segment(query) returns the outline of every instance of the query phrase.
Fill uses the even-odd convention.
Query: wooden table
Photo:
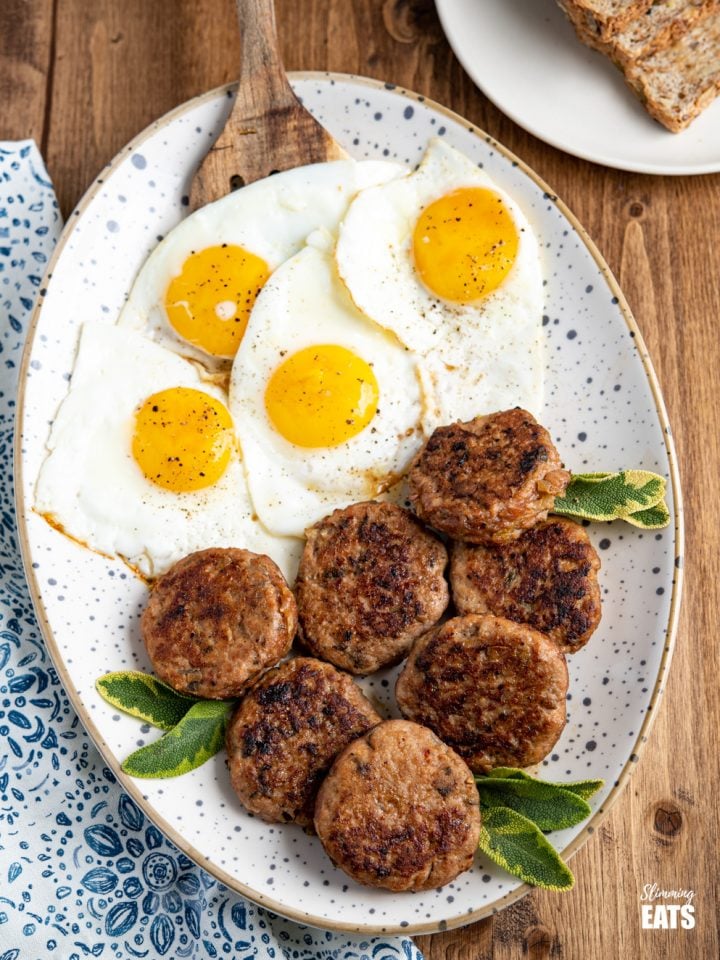
[[[443,38],[432,0],[276,0],[285,67],[353,72],[393,81],[444,103],[506,144],[552,185],[589,231],[623,287],[649,347],[663,389],[678,449],[686,508],[687,549],[685,597],[670,680],[648,746],[628,787],[597,834],[572,860],[578,884],[570,895],[532,893],[495,917],[461,930],[417,939],[428,960],[508,960],[514,958],[715,960],[720,954],[718,923],[720,808],[717,795],[720,706],[717,582],[720,553],[718,486],[720,467],[717,390],[720,376],[720,176],[664,178],[621,173],[572,158],[531,137],[494,108],[469,82]],[[132,137],[154,119],[190,97],[237,77],[239,54],[233,0],[2,0],[0,7],[0,138],[34,137],[41,146],[66,217],[100,168]],[[641,931],[639,898],[644,884],[654,882],[663,888],[694,888],[697,924],[693,931]]]

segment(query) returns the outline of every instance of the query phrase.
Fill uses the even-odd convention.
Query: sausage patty
[[[269,822],[296,822],[304,826],[312,825],[316,794],[322,779],[337,755],[352,741],[380,722],[381,718],[351,678],[330,665],[311,658],[298,657],[284,663],[268,673],[250,690],[236,710],[228,726],[226,737],[229,770],[233,788],[246,808]]]
[[[449,593],[444,571],[447,564],[447,553],[443,544],[423,527],[410,512],[390,503],[364,502],[336,511],[309,529],[295,586],[298,605],[301,641],[313,654],[355,674],[367,674],[400,661],[408,652],[414,639],[439,621],[449,601]]]
[[[478,792],[472,775],[464,761],[426,728],[400,719],[384,722],[346,748],[331,769],[318,794],[314,825],[325,849],[333,862],[360,883],[395,891],[422,890],[442,886],[470,867],[479,839],[481,822]]]
[[[452,619],[424,636],[415,645],[396,686],[398,704],[405,717],[426,725],[463,757],[474,772],[484,773],[498,766],[526,767],[542,760],[555,744],[565,724],[568,673],[564,655],[551,640],[531,628],[489,615],[471,615]]]
[[[549,434],[529,413],[519,408],[509,410],[437,428],[415,460],[409,474],[409,496],[415,511],[427,523],[453,538],[470,542],[500,542],[514,538],[525,529],[544,519],[553,506],[555,497],[563,493],[571,476],[564,470]]]
[[[452,553],[450,579],[454,602],[459,614],[490,613],[520,623],[525,623],[550,637],[565,653],[574,653],[586,643],[598,625],[601,614],[600,593],[597,578],[600,562],[585,530],[575,522],[562,518],[553,518],[526,531],[517,540],[495,545],[455,544]]]
[[[284,656],[290,648],[297,626],[297,614],[295,600],[280,571],[269,557],[234,548],[210,548],[192,554],[179,561],[156,582],[141,620],[141,631],[153,668],[160,678],[180,692],[212,699],[225,699],[238,696],[253,678]]]

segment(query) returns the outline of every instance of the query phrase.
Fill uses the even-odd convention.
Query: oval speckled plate
[[[468,923],[512,902],[528,889],[478,856],[473,869],[439,891],[398,895],[362,888],[330,864],[317,840],[292,826],[269,826],[245,814],[230,787],[222,755],[180,780],[132,781],[120,771],[120,762],[140,744],[156,735],[133,719],[116,713],[95,694],[94,679],[109,670],[150,668],[137,629],[147,590],[125,567],[75,545],[32,512],[33,485],[44,455],[48,426],[66,392],[81,323],[114,323],[139,266],[157,241],[184,215],[189,176],[225,121],[233,91],[224,87],[183,105],[145,131],[104,170],[70,220],[52,262],[24,359],[17,469],[18,512],[23,550],[35,605],[49,648],[76,710],[125,789],[182,850],[232,888],[275,911],[310,924],[345,930],[427,932]],[[590,531],[602,559],[603,622],[590,644],[570,660],[569,723],[542,773],[553,780],[605,777],[607,787],[593,801],[594,817],[584,826],[551,835],[567,857],[592,833],[627,779],[646,739],[670,659],[680,591],[681,524],[678,482],[671,439],[661,396],[640,335],[613,277],[585,233],[545,184],[501,146],[457,116],[417,95],[372,81],[340,75],[295,74],[292,83],[307,105],[354,156],[417,163],[430,136],[440,135],[474,159],[521,205],[540,238],[546,281],[546,402],[542,421],[548,425],[568,466],[577,472],[639,466],[668,476],[672,526],[652,534],[620,523],[594,526]],[[391,677],[379,675],[366,682],[391,710]]]

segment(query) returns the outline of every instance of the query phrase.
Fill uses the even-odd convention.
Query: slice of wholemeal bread
[[[720,8],[720,0],[655,0],[650,9],[644,14],[636,18],[614,34],[607,44],[607,53],[618,65],[624,68],[632,62],[641,60],[672,45],[696,23]]]
[[[652,6],[653,0],[557,0],[577,30],[588,37],[582,37],[583,41],[591,45],[607,41],[619,30],[632,20],[646,12]]]
[[[618,27],[618,17],[624,17],[634,3],[629,0],[556,0],[573,25],[581,41],[611,58],[622,70],[628,83],[653,117],[674,133],[683,130],[720,92],[720,0],[654,0],[635,7],[635,16]],[[606,17],[602,24],[594,15],[599,12]]]
[[[707,16],[699,20],[671,46],[626,66],[624,71],[626,80],[640,97],[649,113],[671,131],[678,132],[688,126],[720,92],[720,6]]]
[[[607,55],[621,68],[668,47],[678,39],[694,24],[720,7],[720,0],[655,0],[645,13],[638,16],[604,40],[599,37],[592,27],[588,28],[586,18],[579,20],[570,18],[581,42]],[[565,2],[559,3],[565,10]]]

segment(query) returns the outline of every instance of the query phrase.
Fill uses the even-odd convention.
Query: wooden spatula
[[[225,196],[232,190],[277,172],[311,163],[347,158],[347,153],[300,103],[290,87],[278,53],[273,2],[269,0],[236,0],[240,26],[242,59],[239,86],[234,106],[222,132],[196,172],[190,188],[190,208],[194,209]]]

